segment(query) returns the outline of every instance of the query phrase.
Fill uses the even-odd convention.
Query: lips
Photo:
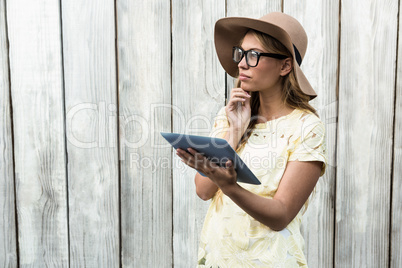
[[[250,79],[251,78],[243,73],[240,73],[239,78],[241,81]]]

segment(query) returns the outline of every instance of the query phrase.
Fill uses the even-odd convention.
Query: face
[[[280,89],[281,83],[281,76],[285,75],[289,72],[284,72],[287,64],[291,64],[289,59],[281,60],[263,56],[262,55],[259,59],[258,65],[255,67],[249,67],[246,62],[245,56],[238,64],[239,72],[239,78],[241,82],[241,89],[248,91],[266,91],[276,89]],[[260,43],[252,33],[247,33],[241,45],[242,49],[246,51],[249,50],[253,50],[264,53],[268,53],[272,51],[266,51]]]

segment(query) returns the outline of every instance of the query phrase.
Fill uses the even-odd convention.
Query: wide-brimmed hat
[[[218,20],[215,25],[215,35],[214,35],[216,51],[221,64],[227,73],[233,77],[238,76],[238,64],[233,61],[232,56],[232,47],[238,45],[248,30],[251,29],[270,35],[282,43],[289,51],[293,57],[293,65],[297,81],[303,93],[310,96],[310,100],[316,97],[317,95],[302,71],[300,67],[306,52],[308,40],[305,30],[299,22],[294,18],[286,14],[279,12],[272,12],[258,19],[254,19],[241,17],[228,17]]]

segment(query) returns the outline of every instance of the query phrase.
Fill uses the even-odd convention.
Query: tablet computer
[[[246,165],[225,139],[218,138],[184,134],[176,133],[169,133],[161,132],[161,135],[176,149],[180,148],[187,151],[187,148],[192,148],[201,153],[211,161],[220,166],[225,166],[225,164],[228,160],[232,160],[235,169],[237,173],[237,181],[240,182],[258,185],[261,183]],[[203,176],[207,176],[200,172],[199,172]]]

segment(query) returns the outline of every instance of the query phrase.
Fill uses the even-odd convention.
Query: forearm
[[[287,212],[286,208],[279,200],[271,199],[266,198],[255,194],[243,188],[240,185],[236,184],[227,188],[222,189],[225,195],[226,195],[249,215],[258,221],[267,226],[273,230],[278,231],[284,229],[291,220],[287,216]]]
[[[195,176],[196,192],[199,197],[203,200],[206,201],[212,198],[215,194],[219,188],[217,187],[215,183],[208,178],[201,175],[197,172]]]

